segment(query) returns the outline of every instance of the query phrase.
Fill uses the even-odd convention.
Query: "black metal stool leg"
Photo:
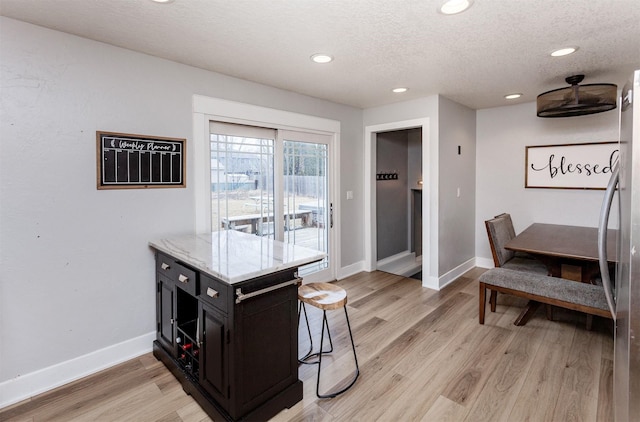
[[[298,328],[300,324],[300,320],[301,312],[305,312],[304,313],[310,344],[309,351],[302,357],[297,359],[299,363],[301,363],[310,356],[311,356],[313,349],[313,341],[307,314],[306,309],[303,302],[300,302],[299,306],[298,317]]]
[[[301,310],[304,314],[306,324],[309,337],[310,345],[309,351],[302,357],[298,358],[298,362],[302,364],[317,364],[320,362],[318,360],[309,362],[308,359],[320,356],[322,354],[327,354],[333,352],[333,347],[331,335],[329,329],[328,333],[330,344],[330,350],[322,351],[322,343],[319,350],[322,352],[313,353],[313,343],[311,331],[307,313],[306,308],[304,302],[300,302],[298,316],[298,327],[300,323],[300,318]],[[323,329],[326,322],[327,330],[328,328],[328,322],[326,319],[326,313],[327,312],[323,311]]]
[[[355,365],[355,376],[347,386],[338,391],[320,395],[319,390],[321,369],[322,353],[319,354],[318,359],[318,370],[316,390],[316,394],[318,398],[333,398],[345,392],[354,385],[360,374],[352,332],[346,306],[344,308],[346,321],[347,323],[350,339],[352,347]],[[330,333],[326,316],[326,311],[323,309],[323,324],[320,345],[320,350],[322,350],[324,335],[325,324],[326,322],[327,331],[330,339]]]

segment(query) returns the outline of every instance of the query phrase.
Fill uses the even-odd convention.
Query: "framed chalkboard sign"
[[[525,188],[583,189],[605,189],[618,158],[619,152],[619,146],[617,142],[599,142],[594,143],[530,146],[526,146],[525,171]]]
[[[96,135],[97,143],[97,189],[103,189],[179,187],[185,187],[186,139],[149,136],[97,131]]]

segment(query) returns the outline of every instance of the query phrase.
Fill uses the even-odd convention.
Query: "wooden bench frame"
[[[570,300],[561,300],[502,286],[497,286],[487,282],[479,281],[479,323],[484,324],[486,308],[486,289],[524,298],[545,304],[564,308],[606,318],[612,319],[611,311],[574,302]],[[491,308],[491,312],[495,312],[496,308],[496,301],[490,301]],[[580,283],[572,280],[564,280],[570,283]],[[590,321],[588,320],[587,328],[590,329]]]

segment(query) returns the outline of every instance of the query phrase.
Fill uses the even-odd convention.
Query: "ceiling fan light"
[[[537,116],[545,118],[578,116],[598,113],[608,111],[616,108],[617,104],[617,85],[608,83],[600,84],[591,84],[579,85],[585,75],[575,75],[565,79],[571,86],[563,88],[551,90],[537,96]]]

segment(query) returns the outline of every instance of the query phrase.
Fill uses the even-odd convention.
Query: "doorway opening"
[[[437,269],[438,256],[437,229],[437,219],[431,218],[437,208],[437,148],[434,152],[431,147],[429,117],[365,127],[365,172],[366,178],[364,186],[365,208],[365,270],[370,271],[387,268],[384,255],[389,254],[390,260],[400,262],[403,258],[407,260],[406,269],[396,272],[408,276],[421,272],[422,286],[438,290],[438,276],[431,271]],[[390,154],[377,149],[386,147],[378,143],[378,135],[398,131],[400,136],[412,137],[420,141],[412,145],[412,151],[399,156],[407,162],[405,170],[400,171],[385,164],[378,165],[378,156],[389,156]],[[395,181],[396,174],[405,178],[406,188],[402,194],[405,199],[400,199],[403,210],[398,214],[405,224],[400,224],[395,220],[384,217],[385,213],[398,204],[378,200],[378,184],[383,189],[391,188],[392,184],[384,185],[390,181]],[[396,231],[405,233],[402,241],[390,236],[385,221],[397,227]],[[391,245],[385,242],[394,243],[396,249],[404,245],[404,253],[394,257],[393,251],[386,248]],[[379,176],[384,179],[385,174],[391,174],[392,179],[378,181]],[[411,154],[411,170],[409,170],[409,154]],[[419,156],[418,165],[412,160]],[[378,255],[379,247],[384,251]],[[409,150],[409,141],[405,147]]]
[[[376,260],[378,269],[387,272],[408,277],[420,278],[422,269],[422,131],[420,127],[376,133],[376,213],[377,251]]]

